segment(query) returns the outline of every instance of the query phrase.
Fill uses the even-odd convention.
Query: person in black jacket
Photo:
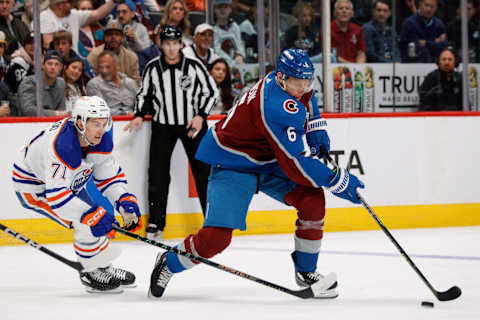
[[[8,60],[13,52],[21,47],[23,42],[29,37],[30,31],[27,25],[20,19],[12,15],[11,12],[15,4],[15,0],[4,0],[0,2],[0,30],[6,34],[7,48],[5,54]]]
[[[201,61],[195,58],[189,58],[182,53],[182,34],[176,26],[165,26],[160,34],[160,45],[161,55],[151,61],[146,65],[142,78],[142,84],[136,96],[135,117],[125,128],[125,130],[140,129],[145,115],[152,114],[152,131],[150,149],[150,161],[148,175],[149,220],[146,230],[148,239],[161,239],[165,227],[170,178],[170,161],[175,146],[178,140],[182,142],[190,164],[194,178],[203,213],[206,213],[206,195],[210,166],[196,159],[195,155],[200,142],[207,131],[206,119],[215,103],[218,96],[218,91],[215,81],[210,75]]]
[[[433,71],[426,76],[420,87],[420,103],[419,110],[424,111],[462,110],[462,76],[460,72],[456,72],[455,69],[458,65],[455,53],[452,49],[448,48],[442,50],[437,61],[438,69]]]

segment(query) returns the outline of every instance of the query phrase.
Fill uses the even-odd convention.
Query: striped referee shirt
[[[199,60],[185,56],[181,53],[182,57],[179,63],[172,65],[167,64],[162,55],[151,60],[146,66],[143,74],[141,86],[136,96],[135,116],[143,117],[147,114],[152,114],[153,121],[161,124],[176,125],[187,125],[196,114],[206,118],[210,111],[215,104],[218,94],[218,90],[214,80]]]

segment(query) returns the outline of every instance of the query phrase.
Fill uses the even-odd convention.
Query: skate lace
[[[109,282],[112,277],[112,275],[102,270],[97,270],[89,273],[92,278],[97,281],[101,283],[105,283],[105,284],[109,283]]]
[[[322,275],[320,273],[316,272],[309,272],[305,274],[305,277],[310,279],[316,281],[320,280],[322,277]]]
[[[111,274],[111,275],[117,278],[119,278],[123,280],[125,280],[127,274],[125,270],[116,268],[111,266],[106,270]]]
[[[172,272],[168,269],[169,268],[165,265],[163,269],[160,273],[157,280],[157,285],[162,287],[163,289],[167,285],[172,275]]]

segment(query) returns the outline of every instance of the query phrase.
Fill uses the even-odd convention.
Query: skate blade
[[[121,285],[122,288],[136,288],[137,286],[137,284],[135,283],[131,283],[133,284]]]
[[[329,274],[311,286],[311,288],[314,294],[314,298],[319,299],[332,299],[338,297],[338,293],[336,289],[337,285],[337,277],[335,273],[329,273]]]
[[[95,294],[119,294],[123,293],[123,289],[119,287],[111,290],[98,290],[93,288],[87,287],[85,288],[88,293]]]

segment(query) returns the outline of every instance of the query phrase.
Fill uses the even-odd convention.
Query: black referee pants
[[[177,140],[180,139],[183,145],[191,167],[195,181],[196,187],[203,213],[205,216],[206,199],[208,179],[210,166],[196,159],[195,155],[201,140],[209,128],[204,120],[203,125],[201,130],[193,140],[187,136],[188,131],[185,125],[165,125],[152,122],[152,136],[151,136],[148,184],[149,208],[149,223],[156,224],[161,231],[165,229],[167,202],[171,177],[170,174],[170,167],[171,157]]]

